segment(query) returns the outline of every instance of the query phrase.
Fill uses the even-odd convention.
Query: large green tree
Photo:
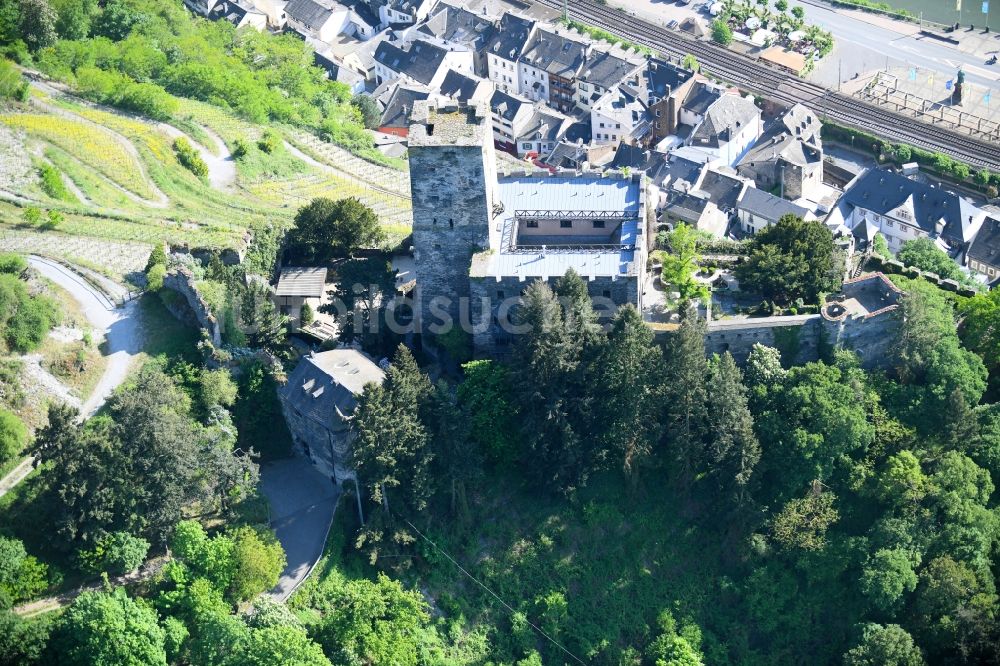
[[[650,466],[654,449],[662,434],[661,417],[663,410],[659,390],[662,383],[663,357],[661,349],[653,344],[653,334],[636,309],[629,304],[621,308],[614,318],[608,340],[596,362],[594,386],[599,394],[595,403],[599,408],[598,429],[602,441],[601,448],[610,458],[612,466],[622,469],[627,475],[636,478],[640,469]]]
[[[761,457],[760,445],[754,430],[753,417],[748,406],[747,390],[742,381],[742,375],[730,353],[726,351],[721,357],[717,357],[712,363],[709,383],[708,418],[710,468],[723,491],[732,495],[737,506],[743,506],[749,499],[749,485],[755,468]]]
[[[158,623],[156,612],[141,601],[130,599],[122,588],[112,592],[85,592],[79,596],[60,618],[53,631],[49,646],[53,662],[70,666],[166,666],[165,633]]]
[[[963,281],[965,277],[957,263],[930,238],[915,238],[903,243],[896,255],[896,259],[908,266],[912,266],[928,272],[936,273],[941,277],[959,281]]]
[[[299,210],[295,217],[294,227],[288,234],[287,241],[290,248],[296,255],[307,261],[325,261],[331,258],[349,256],[360,249],[378,246],[384,239],[384,233],[374,211],[355,198],[335,199],[317,198]]]
[[[808,302],[816,302],[821,293],[833,291],[841,284],[841,267],[837,265],[832,232],[821,222],[803,220],[793,215],[785,215],[777,223],[764,229],[752,239],[748,260],[737,268],[736,274],[744,291],[760,292],[767,299],[780,303],[789,303],[801,298]]]
[[[666,436],[674,477],[682,489],[688,488],[706,459],[704,443],[708,430],[708,366],[705,356],[704,343],[705,323],[693,308],[686,312],[678,329],[669,341],[666,349],[665,380],[661,398],[664,405]]]
[[[925,662],[919,647],[915,644],[911,635],[898,625],[892,624],[884,626],[871,623],[864,625],[859,642],[844,655],[844,666],[924,666]]]

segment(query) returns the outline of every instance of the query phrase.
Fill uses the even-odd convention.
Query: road
[[[81,276],[57,262],[39,256],[31,256],[27,259],[32,268],[70,293],[77,302],[91,326],[104,334],[106,342],[107,362],[105,370],[90,396],[83,402],[80,415],[85,418],[94,414],[104,403],[110,394],[126,379],[134,357],[141,349],[141,334],[135,312],[136,302],[132,301],[118,309],[105,292],[96,288]],[[33,468],[33,459],[29,457],[0,481],[0,497],[5,494],[29,475]]]
[[[327,537],[339,497],[340,491],[330,480],[317,471],[307,458],[297,457],[262,464],[260,489],[270,503],[270,524],[286,553],[287,563],[277,585],[269,594],[277,601],[285,601],[309,575],[323,553]]]

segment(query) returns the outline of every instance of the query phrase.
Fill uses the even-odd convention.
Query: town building
[[[536,24],[533,20],[506,12],[499,20],[495,31],[486,41],[484,49],[486,55],[487,77],[496,84],[497,89],[512,94],[518,94],[520,90],[520,82],[518,60],[527,42],[534,32]]]
[[[593,105],[590,115],[593,141],[597,143],[610,143],[615,144],[622,142],[633,144],[638,142],[648,131],[650,126],[645,101],[622,87],[615,87],[608,91]]]
[[[969,269],[980,275],[990,284],[995,284],[1000,277],[1000,219],[991,216],[986,218],[982,226],[972,243],[967,253],[967,261]]]
[[[816,220],[815,215],[809,210],[792,202],[755,187],[751,187],[744,190],[736,205],[736,210],[739,223],[739,231],[744,234],[751,235],[758,233],[768,226],[775,224],[785,215],[792,215],[807,220]]]
[[[641,90],[646,94],[646,101],[651,120],[649,139],[649,146],[658,146],[665,138],[674,136],[678,131],[681,122],[680,118],[681,108],[698,79],[692,71],[656,58],[650,58],[641,73]]]
[[[419,26],[418,31],[434,37],[443,42],[455,45],[474,53],[474,72],[478,77],[488,77],[488,67],[486,59],[487,44],[495,34],[496,26],[489,18],[474,13],[465,8],[441,2],[434,10],[429,18]]]
[[[315,312],[318,307],[324,295],[327,272],[327,268],[317,267],[286,267],[281,269],[274,295],[275,304],[281,313],[290,317],[295,321],[300,321],[302,306],[308,303]]]
[[[829,225],[844,224],[860,241],[871,242],[876,232],[884,236],[891,252],[897,252],[906,241],[917,238],[931,238],[944,250],[953,256],[960,256],[968,249],[986,218],[986,213],[964,198],[943,188],[881,168],[872,168],[861,174],[850,184],[828,220]]]
[[[760,188],[769,190],[778,188],[783,197],[791,199],[820,197],[822,192],[824,176],[824,158],[821,136],[822,125],[817,115],[801,104],[796,104],[779,119],[773,123],[739,162],[737,166],[738,173],[754,180]]]
[[[416,39],[402,46],[385,40],[379,44],[375,54],[375,77],[376,85],[402,78],[424,85],[434,90],[438,89],[450,70],[469,74],[473,74],[473,55],[471,51],[456,50],[422,39]]]
[[[735,92],[725,90],[703,81],[698,81],[681,109],[680,122],[693,128],[683,141],[683,146],[672,151],[689,160],[719,166],[735,166],[760,136],[762,131],[761,112],[750,97],[744,97]]]
[[[621,83],[631,81],[633,89],[638,87],[638,76],[645,63],[644,59],[633,54],[617,54],[607,51],[595,49],[589,53],[575,82],[576,92],[576,107],[585,112],[590,111],[595,103],[603,97],[607,92]]]
[[[350,427],[350,420],[357,406],[357,398],[368,384],[381,384],[385,379],[381,368],[362,352],[352,349],[336,349],[304,356],[288,377],[286,384],[279,389],[278,396],[296,451],[310,459],[318,470],[339,485],[348,479],[356,479],[351,463],[351,443],[355,436]]]
[[[444,334],[451,324],[462,323],[471,333],[477,354],[493,353],[510,342],[509,318],[513,304],[532,280],[541,279],[553,282],[572,268],[587,281],[590,295],[611,308],[630,302],[640,309],[652,219],[646,208],[646,181],[643,175],[532,172],[496,177],[490,113],[485,105],[438,105],[430,100],[416,103],[410,135],[410,164],[413,207],[413,238],[419,330],[426,335]]]
[[[519,71],[519,94],[534,101],[547,103],[563,113],[571,113],[576,105],[576,81],[591,49],[591,45],[577,34],[570,35],[557,29],[545,27],[535,30],[526,43],[518,63]]]

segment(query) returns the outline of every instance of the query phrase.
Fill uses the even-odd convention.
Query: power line
[[[517,611],[491,589],[463,567],[445,551],[416,528],[409,520],[402,518],[404,522],[412,528],[417,534],[431,545],[446,558],[465,575],[486,591],[508,610],[513,614]],[[529,620],[524,620],[539,634],[581,665],[586,666],[585,662]]]

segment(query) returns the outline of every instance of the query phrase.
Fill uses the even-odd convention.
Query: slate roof
[[[585,60],[579,76],[579,80],[608,89],[617,85],[640,67],[640,63],[634,63],[607,52],[594,50]]]
[[[691,88],[682,104],[682,108],[692,113],[700,116],[705,114],[712,105],[724,94],[725,90],[721,87],[706,81],[698,81]]]
[[[281,270],[275,293],[280,296],[321,297],[323,296],[327,272],[327,268],[309,267],[286,267]]]
[[[287,16],[312,28],[318,28],[324,24],[332,15],[335,8],[334,4],[326,0],[290,0],[284,10]]]
[[[943,237],[959,243],[970,241],[975,230],[974,223],[981,212],[971,202],[939,187],[935,187],[877,167],[869,170],[857,178],[842,198],[848,206],[859,207],[883,215],[895,210],[904,204],[912,205],[914,224],[930,235],[935,235],[937,222],[944,219]]]
[[[823,155],[820,136],[821,124],[815,114],[801,104],[797,104],[783,116],[771,125],[767,129],[738,164],[742,166],[755,162],[765,162],[780,158],[788,163],[800,166],[808,166],[823,161]]]
[[[484,82],[482,79],[449,69],[442,82],[439,91],[442,95],[464,101],[470,100]]]
[[[476,51],[482,49],[495,32],[496,28],[488,18],[477,15],[463,8],[445,4],[441,4],[436,12],[428,18],[426,22],[419,27],[418,31],[452,43],[462,44]]]
[[[569,123],[568,118],[549,109],[541,107],[535,107],[534,112],[523,129],[518,134],[517,139],[541,141],[556,141],[562,137],[564,129]]]
[[[506,13],[500,18],[496,31],[486,40],[485,50],[507,60],[516,60],[521,53],[535,24],[533,20],[513,14]]]
[[[732,210],[736,208],[742,192],[748,185],[743,179],[717,171],[709,170],[704,175],[697,189],[708,194],[711,201],[719,208],[725,210]]]
[[[549,30],[538,30],[525,45],[521,60],[535,68],[556,76],[568,79],[574,78],[579,72],[585,61],[589,48],[589,44]]]
[[[308,419],[334,429],[343,426],[344,417],[351,416],[357,404],[356,396],[363,392],[364,386],[369,383],[381,383],[386,375],[371,359],[355,349],[336,349],[303,357],[289,376],[286,384],[281,390],[287,404]]]
[[[584,162],[588,160],[588,150],[586,146],[575,142],[564,141],[558,143],[545,159],[545,163],[553,167],[574,169]]]
[[[410,116],[415,102],[419,100],[425,100],[429,98],[431,93],[427,89],[403,84],[398,86],[391,94],[381,117],[380,127],[408,129],[410,122]]]
[[[651,102],[653,97],[660,99],[667,97],[678,87],[690,79],[694,73],[679,66],[659,59],[654,58],[649,60],[642,73],[642,78],[644,79],[646,92]]]
[[[216,4],[208,14],[209,20],[226,20],[234,25],[238,26],[247,14],[247,9],[241,6],[236,2],[229,0],[224,0]]]
[[[529,101],[509,94],[497,88],[493,94],[490,101],[491,112],[495,115],[499,116],[508,121],[512,121],[522,106],[532,104]]]
[[[628,144],[620,143],[617,148],[615,155],[609,167],[617,169],[627,167],[635,171],[643,171],[654,184],[660,185],[669,173],[669,163],[665,154],[647,150]]]
[[[1000,218],[988,217],[984,222],[968,251],[968,258],[995,267],[1000,267]]]
[[[730,140],[732,135],[751,123],[756,121],[761,112],[751,100],[736,94],[725,94],[709,107],[703,120],[694,131],[691,136],[691,140],[694,145],[706,145],[717,147]]]
[[[770,193],[753,187],[748,187],[740,198],[738,204],[739,209],[773,222],[777,222],[782,216],[789,214],[804,218],[810,212],[804,208]]]
[[[375,60],[392,70],[426,85],[433,79],[449,51],[435,44],[422,40],[414,40],[406,50],[386,41],[381,43],[375,53]]]

